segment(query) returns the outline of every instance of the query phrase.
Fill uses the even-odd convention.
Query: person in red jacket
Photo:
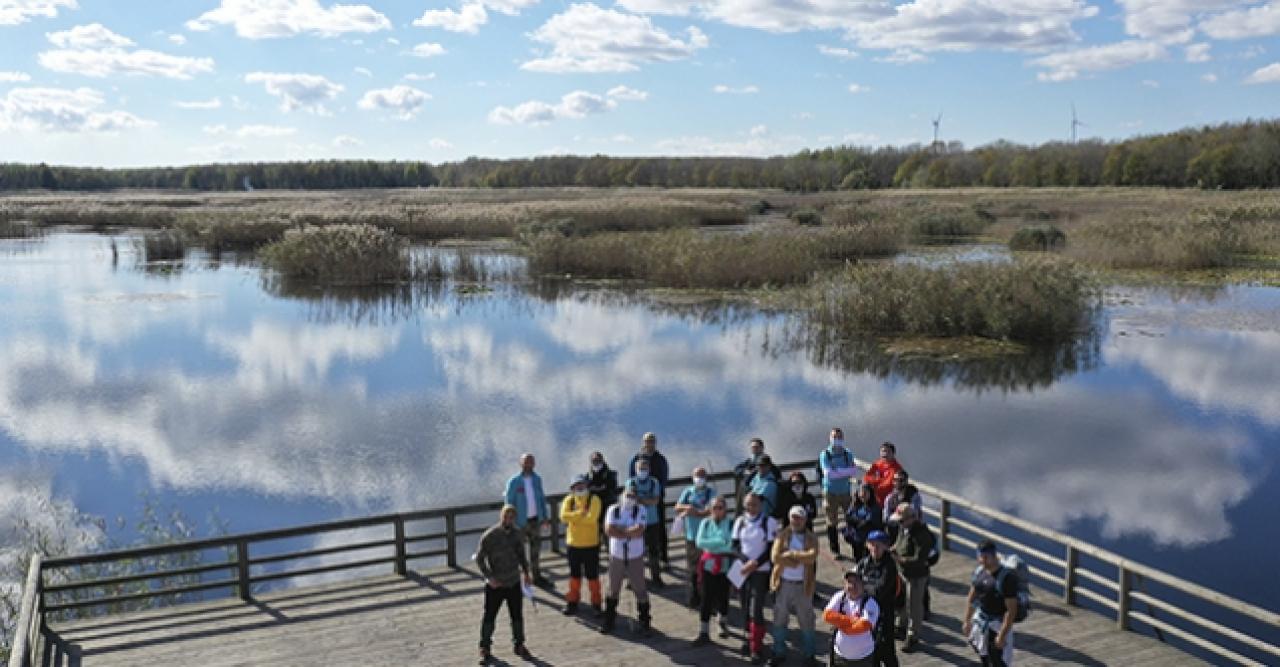
[[[864,483],[869,484],[874,487],[877,503],[882,506],[886,498],[894,489],[894,477],[897,472],[903,470],[903,466],[896,460],[896,446],[890,442],[885,442],[880,447],[880,458],[871,464],[864,476]]]

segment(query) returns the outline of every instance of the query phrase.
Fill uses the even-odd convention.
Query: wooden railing
[[[34,558],[23,597],[23,606],[10,667],[31,667],[42,648],[61,651],[56,635],[47,628],[51,616],[111,611],[125,605],[138,605],[199,595],[205,597],[221,590],[251,601],[256,587],[304,577],[387,565],[396,574],[407,575],[410,562],[429,558],[453,568],[459,566],[461,538],[479,535],[495,522],[502,503],[495,502],[345,520],[174,544],[47,560]],[[1221,638],[1265,655],[1280,656],[1280,647],[1193,611],[1166,598],[1135,589],[1136,582],[1155,582],[1217,611],[1225,611],[1255,622],[1272,638],[1280,631],[1280,615],[1188,582],[1071,537],[981,505],[929,485],[914,482],[931,502],[925,506],[943,548],[974,547],[982,538],[993,538],[1004,551],[1020,553],[1031,565],[1031,573],[1042,583],[1061,591],[1064,600],[1075,605],[1080,598],[1115,612],[1118,628],[1128,629],[1136,622],[1215,655],[1243,664],[1264,664],[1232,649]],[[280,552],[278,544],[293,539],[331,535],[346,531],[360,531],[358,537],[331,546]],[[141,568],[146,561],[181,556],[198,556],[211,551],[223,553],[223,560],[175,568]],[[127,564],[140,566],[123,575],[75,580],[84,567]],[[1037,547],[996,529],[997,524],[1052,545]],[[562,551],[559,523],[552,520],[549,540],[552,551]],[[815,460],[777,466],[782,472],[815,470]],[[736,493],[740,484],[730,471],[707,476],[714,482],[731,481]],[[667,490],[679,489],[691,483],[689,476],[670,479]],[[565,494],[549,494],[553,520]],[[316,565],[305,561],[340,555],[345,559]],[[1090,558],[1116,571],[1100,572],[1083,559]],[[425,522],[437,524],[423,533],[410,529]],[[180,585],[163,585],[176,578]],[[434,541],[436,548],[419,547]]]

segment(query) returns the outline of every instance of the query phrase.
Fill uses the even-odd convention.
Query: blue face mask
[[[648,470],[642,470],[637,472],[636,477],[640,480],[647,480],[650,474]]]
[[[834,449],[843,449],[844,445],[844,439],[832,439],[831,444]]]

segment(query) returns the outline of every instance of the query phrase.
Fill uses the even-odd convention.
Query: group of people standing
[[[781,665],[787,657],[789,620],[794,615],[801,634],[797,652],[810,665],[817,654],[815,597],[820,540],[813,528],[819,505],[803,472],[794,471],[783,481],[759,438],[750,440],[751,456],[735,467],[738,516],[730,517],[727,500],[709,482],[706,468],[694,468],[691,485],[680,492],[674,507],[674,524],[668,532],[664,506],[670,470],[653,433],[646,433],[628,468],[631,475],[622,485],[599,451],[591,454],[589,471],[574,477],[557,517],[565,525],[569,578],[564,615],[579,614],[585,580],[591,606],[602,634],[615,633],[624,581],[636,599],[635,631],[644,638],[652,635],[649,587],[662,588],[664,567],[669,573],[668,535],[684,534],[687,604],[698,611],[700,622],[694,645],[711,644],[711,619],[716,616],[719,639],[731,637],[727,614],[735,587],[744,618],[742,652],[756,664]],[[939,555],[935,539],[922,518],[920,494],[897,459],[895,445],[885,442],[878,459],[861,473],[839,427],[834,428],[817,466],[830,556],[852,563],[844,573],[844,587],[826,602],[821,618],[832,627],[830,665],[898,665],[896,641],[903,641],[903,652],[915,651],[928,609],[929,572]],[[523,630],[522,599],[534,585],[551,588],[538,563],[544,531],[552,519],[533,454],[521,456],[521,471],[508,481],[500,522],[483,534],[474,559],[487,581],[480,644],[480,664],[489,664],[496,615],[504,603],[509,609],[516,655],[529,659]],[[1012,615],[1003,613],[1018,585],[995,555],[994,544],[982,544],[964,628],[985,664],[1003,667],[1012,657]],[[600,577],[601,549],[607,546],[608,590],[603,592]],[[766,624],[764,609],[772,594],[772,624]],[[847,559],[841,552],[841,538],[852,552]]]

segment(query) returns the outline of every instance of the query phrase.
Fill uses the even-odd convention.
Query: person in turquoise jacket
[[[708,484],[707,470],[700,465],[692,471],[693,484],[682,491],[675,505],[677,516],[683,517],[685,537],[686,570],[688,574],[688,606],[694,609],[700,608],[700,594],[697,581],[698,564],[701,554],[696,545],[697,532],[701,522],[710,515],[710,502],[716,495],[716,489]]]
[[[651,465],[649,459],[641,458],[635,462],[633,471],[634,475],[627,483],[635,487],[638,502],[645,512],[646,519],[645,542],[651,579],[651,589],[661,589],[664,585],[660,575],[661,563],[661,536],[665,534],[665,524],[662,522],[658,507],[663,500],[663,486],[651,473]]]
[[[821,452],[819,462],[822,484],[824,510],[826,515],[826,530],[830,551],[835,558],[840,559],[839,531],[840,521],[848,512],[852,504],[853,487],[851,481],[859,475],[851,450],[845,447],[843,431],[838,427],[831,430],[829,438],[829,446]]]
[[[771,457],[766,455],[761,457],[757,465],[757,473],[752,482],[750,492],[761,497],[763,501],[762,511],[767,516],[774,516],[778,510],[777,504],[778,498],[778,488],[777,473],[772,464]]]
[[[727,621],[730,591],[730,584],[727,574],[734,559],[733,534],[733,520],[728,517],[726,499],[720,495],[711,500],[710,509],[711,514],[699,523],[695,543],[701,554],[697,568],[700,593],[700,632],[694,643],[699,646],[710,642],[709,623],[712,613],[719,615],[720,638],[724,639],[730,636]]]
[[[534,583],[543,587],[549,587],[551,582],[540,574],[539,559],[542,539],[541,534],[542,527],[550,525],[550,515],[541,479],[534,471],[535,457],[530,453],[525,453],[520,458],[521,471],[508,481],[503,502],[516,508],[516,526],[528,544],[530,568]]]

